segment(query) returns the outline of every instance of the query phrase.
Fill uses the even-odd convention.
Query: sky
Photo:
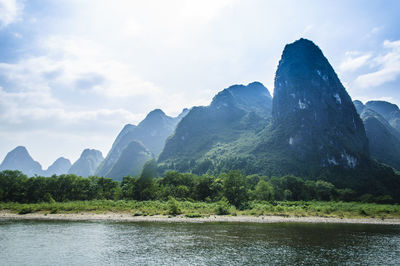
[[[168,115],[177,116],[183,108],[208,104],[217,92],[234,84],[245,84],[260,80],[273,94],[274,76],[284,46],[302,37],[309,39],[319,46],[334,68],[353,100],[387,100],[400,106],[400,1],[380,0],[359,1],[355,0],[322,1],[314,0],[191,0],[148,1],[130,0],[0,0],[0,162],[13,147],[24,145],[33,158],[41,163],[45,169],[60,156],[68,158],[73,163],[85,148],[97,149],[106,155],[118,133],[125,124],[138,124],[152,109],[161,108]]]

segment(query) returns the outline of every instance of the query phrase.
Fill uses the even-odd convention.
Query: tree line
[[[215,176],[206,174],[202,175],[172,171],[167,172],[161,177],[157,177],[156,167],[150,162],[146,164],[141,175],[137,177],[126,176],[120,183],[109,178],[92,176],[85,178],[70,174],[48,177],[37,176],[29,178],[21,172],[7,170],[0,172],[0,201],[9,202],[31,203],[40,202],[56,202],[83,200],[108,199],[119,200],[119,199],[143,201],[148,200],[166,200],[171,197],[182,200],[213,202],[224,200],[239,208],[244,208],[249,201],[288,201],[311,200],[328,201],[332,200],[339,201],[356,201],[386,203],[393,203],[393,198],[388,195],[382,195],[360,194],[348,188],[337,188],[331,183],[321,180],[304,180],[298,177],[289,175],[281,177],[269,177],[257,175],[244,175],[240,170],[234,170]]]

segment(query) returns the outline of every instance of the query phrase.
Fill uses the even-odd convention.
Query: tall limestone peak
[[[68,172],[68,173],[73,174],[75,174],[79,176],[86,177],[93,175],[94,175],[95,171],[100,164],[104,159],[102,154],[100,151],[93,149],[85,149],[82,153],[80,157],[71,167]]]
[[[189,113],[190,109],[186,108],[184,108],[180,114],[176,117],[174,118],[178,121],[179,121]]]
[[[239,108],[248,112],[254,112],[262,116],[268,115],[271,113],[272,105],[272,98],[268,90],[262,83],[258,82],[253,82],[246,85],[233,85],[225,89],[220,92],[214,97],[210,106],[218,108],[231,106],[235,106]]]
[[[111,177],[115,180],[121,181],[124,176],[139,176],[146,161],[153,159],[152,154],[141,142],[133,140],[129,143],[122,151],[118,159],[108,173],[107,176]]]
[[[389,115],[397,110],[397,106],[388,102],[378,101],[368,102],[368,106],[363,104],[361,101],[355,100],[354,104],[363,122],[369,142],[370,153],[372,158],[378,161],[389,165],[397,169],[400,169],[400,132],[395,129],[383,115],[384,114]]]
[[[364,111],[366,107],[365,106],[361,101],[357,100],[353,101],[353,103],[355,107],[358,114],[361,115],[363,111]]]
[[[193,107],[177,126],[173,135],[167,139],[165,146],[158,159],[158,163],[160,163],[162,170],[174,169],[181,171],[192,171],[198,173],[203,173],[209,170],[219,171],[219,161],[224,160],[227,155],[241,153],[242,149],[248,149],[249,142],[256,138],[256,134],[264,128],[271,116],[272,99],[268,89],[258,82],[254,82],[247,85],[234,85],[224,89],[215,96],[209,106]]]
[[[397,130],[400,134],[400,110],[397,105],[384,101],[369,101],[364,105],[368,108],[378,113],[382,116],[389,122],[391,126]]]
[[[45,172],[46,177],[47,176],[58,175],[69,173],[68,172],[71,167],[71,162],[67,159],[63,157],[59,157],[52,165],[51,164]]]
[[[185,109],[176,117],[167,116],[161,109],[155,109],[148,114],[137,126],[129,124],[124,127],[117,137],[105,159],[101,164],[96,171],[96,175],[114,178],[119,178],[112,175],[116,173],[113,169],[114,165],[117,163],[125,148],[133,141],[139,142],[154,155],[154,157],[158,156],[164,146],[166,140],[173,132],[178,122],[189,112]],[[122,162],[129,162],[126,160],[121,160],[119,164]],[[131,166],[125,166],[129,168]]]
[[[313,165],[315,169],[328,166],[341,166],[347,168],[355,168],[361,161],[369,156],[368,141],[363,124],[350,97],[341,83],[338,77],[318,46],[306,39],[301,39],[285,46],[276,74],[272,113],[273,117],[273,124],[272,124],[274,139],[287,154],[293,156],[297,162]]]
[[[373,110],[377,112],[387,119],[394,113],[399,111],[399,109],[397,105],[386,101],[369,101],[366,103],[366,107]]]
[[[371,157],[381,162],[390,165],[400,171],[400,133],[393,128],[381,115],[370,109],[366,108],[361,114],[361,119],[363,120],[368,139],[369,139],[369,144],[371,155]]]
[[[24,146],[18,146],[8,153],[0,166],[0,170],[18,170],[22,172],[28,176],[41,175],[43,174],[42,168],[40,164],[31,157],[27,150]]]
[[[155,109],[148,113],[144,120],[141,121],[138,126],[141,127],[159,127],[161,123],[162,124],[169,124],[169,122],[173,120],[173,118],[169,116],[168,116],[160,109]]]

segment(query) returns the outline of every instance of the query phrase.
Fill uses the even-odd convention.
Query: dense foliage
[[[241,171],[231,171],[215,176],[205,174],[200,176],[190,173],[182,173],[170,171],[157,179],[156,174],[156,166],[154,161],[148,161],[142,174],[139,178],[127,176],[120,182],[108,178],[92,176],[88,178],[79,177],[75,175],[64,175],[48,177],[35,176],[30,178],[18,171],[7,171],[0,172],[0,201],[5,202],[33,203],[40,202],[58,202],[73,201],[118,199],[143,201],[152,200],[170,201],[175,204],[174,200],[214,202],[218,204],[221,213],[227,212],[227,202],[239,209],[248,208],[249,202],[260,201],[294,201],[309,200],[329,201],[333,200],[342,201],[356,201],[386,203],[393,203],[394,199],[390,195],[380,194],[365,194],[345,188],[339,189],[329,182],[321,180],[304,180],[295,176],[271,177],[256,175],[245,176]]]

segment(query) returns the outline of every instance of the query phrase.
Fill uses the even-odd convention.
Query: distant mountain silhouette
[[[144,120],[140,122],[137,126],[129,124],[124,126],[124,127],[117,137],[105,159],[96,171],[96,175],[114,178],[120,178],[120,176],[115,177],[110,173],[121,173],[125,171],[121,170],[117,170],[116,165],[118,163],[118,167],[125,169],[132,169],[130,165],[123,166],[121,161],[126,161],[126,158],[119,162],[118,161],[119,159],[126,147],[132,143],[132,141],[139,142],[152,153],[151,157],[157,157],[164,146],[166,140],[173,132],[178,122],[187,114],[188,110],[184,109],[181,114],[174,118],[166,115],[161,109],[155,109],[148,114]],[[134,172],[140,171],[143,166],[142,162],[135,165],[138,168]]]
[[[71,167],[71,162],[67,159],[63,157],[59,157],[52,165],[51,164],[45,172],[45,176],[59,175],[63,174],[67,174],[69,170]]]
[[[146,161],[152,159],[152,155],[150,151],[141,143],[137,141],[133,141],[127,145],[123,150],[121,154],[118,159],[108,173],[108,176],[113,178],[115,180],[121,181],[124,176],[139,176]]]
[[[365,104],[367,108],[372,110],[376,112],[385,118],[393,128],[395,128],[400,134],[400,111],[397,105],[384,101],[370,101]]]
[[[93,149],[85,149],[82,153],[80,157],[71,167],[68,172],[69,174],[73,174],[84,177],[87,177],[95,174],[95,171],[100,164],[104,159],[101,152],[97,150]]]
[[[5,170],[18,170],[22,172],[27,176],[42,175],[43,171],[41,165],[31,157],[27,150],[24,146],[18,146],[7,154],[5,158],[0,166],[0,171]]]
[[[361,101],[353,101],[364,123],[365,128],[367,136],[369,140],[369,146],[372,158],[389,165],[399,170],[400,170],[400,133],[380,114],[372,109],[368,109],[367,105],[363,105]],[[384,103],[383,106],[393,106],[392,104],[388,103]],[[374,108],[375,110],[380,109]],[[380,110],[383,114],[382,110]]]

